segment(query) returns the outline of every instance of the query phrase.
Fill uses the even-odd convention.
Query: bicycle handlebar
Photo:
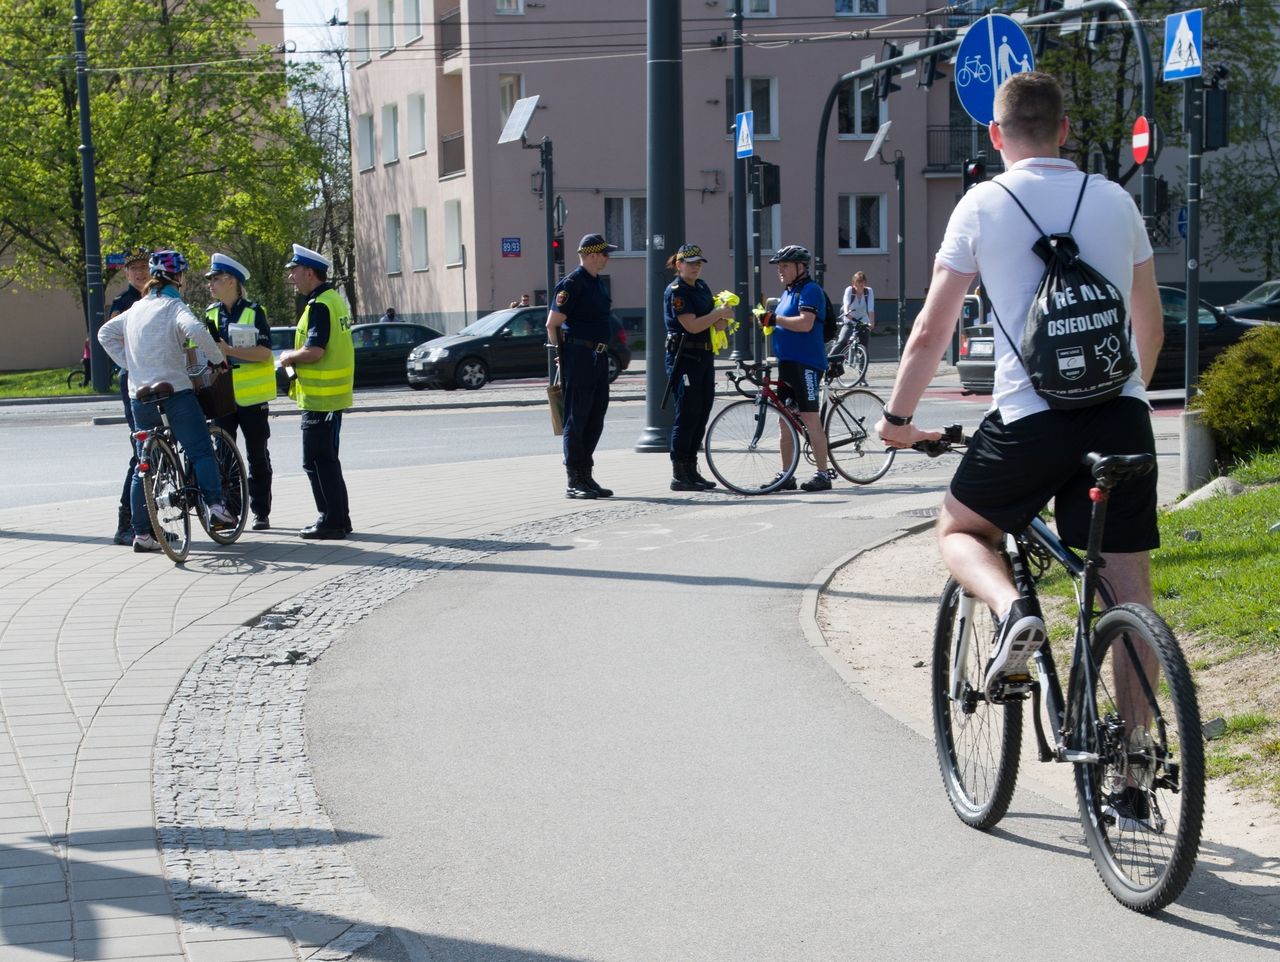
[[[952,424],[942,429],[940,438],[932,440],[923,440],[911,445],[912,449],[922,452],[932,459],[947,453],[957,447],[963,447],[967,442],[960,424]]]

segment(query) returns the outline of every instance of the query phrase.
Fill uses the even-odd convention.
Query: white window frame
[[[753,117],[753,141],[781,139],[777,127],[779,116],[779,94],[777,77],[744,77],[744,110],[753,111],[752,84],[759,81],[768,81],[769,116],[772,128],[766,131],[761,128],[759,115]],[[732,77],[726,77],[726,90],[728,98],[729,128],[726,132],[725,138],[730,140],[734,138],[732,124],[735,118],[733,112]]]
[[[399,213],[391,213],[384,216],[384,243],[385,271],[387,275],[400,275],[403,267],[401,222]]]
[[[605,210],[604,223],[608,222],[607,208],[610,201],[623,201],[623,225],[621,241],[618,245],[618,249],[611,256],[616,257],[643,256],[647,250],[648,217],[647,198],[645,194],[611,194],[604,197]],[[633,201],[642,200],[645,204],[645,245],[638,249],[632,248],[630,244],[632,231]]]
[[[446,267],[462,266],[462,211],[460,198],[444,201],[445,245],[445,255]]]
[[[524,96],[524,74],[510,74],[504,73],[498,75],[499,99],[499,129],[504,128],[507,120],[516,102]],[[510,103],[504,103],[504,98],[508,97],[508,90],[514,85],[514,89],[510,95]]]
[[[356,124],[357,132],[357,169],[363,172],[375,168],[375,143],[374,117],[372,112],[358,115]]]
[[[383,105],[381,112],[381,142],[382,146],[381,159],[384,166],[399,162],[398,111],[398,104],[392,103]]]
[[[426,208],[416,207],[411,210],[411,258],[412,270],[416,272],[429,270],[429,249],[428,212]]]
[[[377,0],[378,20],[378,39],[380,54],[384,56],[395,50],[395,39],[394,0]]]
[[[406,137],[407,154],[411,157],[423,154],[427,151],[426,107],[426,93],[410,93],[406,99]]]
[[[495,0],[495,13],[499,15],[523,15],[525,11],[524,8],[524,0]]]
[[[839,133],[837,123],[837,140],[872,140],[881,125],[890,119],[887,99],[881,101],[876,92],[876,83],[875,78],[864,78],[857,81],[854,86],[870,82],[873,100],[879,104],[878,121],[870,133]],[[855,127],[861,127],[862,95],[864,91],[859,90],[854,101],[855,109]]]
[[[874,12],[859,10],[861,9],[845,10],[839,9],[841,0],[834,0],[834,16],[839,17],[885,17],[885,0],[874,0],[877,8]],[[867,0],[847,0],[854,8],[861,7]]]
[[[839,194],[839,204],[848,217],[850,247],[838,247],[838,253],[847,254],[861,254],[888,253],[888,239],[887,194],[880,193],[860,192],[862,193]],[[860,247],[857,243],[857,201],[861,198],[874,198],[878,201],[880,245],[875,247]],[[837,230],[839,225],[837,218]]]
[[[356,12],[353,18],[353,27],[355,54],[355,63],[360,64],[371,62],[371,35],[369,10],[365,8]]]
[[[742,12],[744,18],[759,18],[776,17],[776,0],[741,0],[742,4]],[[751,9],[754,7],[764,7],[764,10],[756,9]]]
[[[423,34],[422,23],[422,0],[404,0],[404,11],[405,45],[422,39]]]
[[[762,254],[773,253],[776,249],[777,239],[781,236],[782,224],[781,205],[777,204],[762,209],[761,214],[762,233],[764,235],[766,224],[770,231],[772,243],[763,243],[761,250]],[[730,226],[728,247],[729,257],[734,255],[734,243],[732,226],[734,210],[733,203],[733,194],[729,193],[729,215],[728,222]],[[752,232],[752,220],[750,208],[747,213],[747,227],[748,257],[752,254],[754,247],[754,238]]]

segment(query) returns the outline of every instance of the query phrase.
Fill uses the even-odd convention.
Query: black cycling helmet
[[[799,245],[787,245],[780,249],[770,258],[769,263],[774,264],[784,262],[793,262],[805,265],[809,264],[811,257],[809,250]]]

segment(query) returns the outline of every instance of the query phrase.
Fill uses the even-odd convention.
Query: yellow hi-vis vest
[[[323,304],[329,309],[330,321],[329,339],[320,361],[295,365],[297,376],[290,389],[290,393],[301,409],[311,411],[341,411],[353,405],[354,353],[349,311],[345,302],[335,289],[329,288],[308,302],[301,315],[295,334],[295,349],[301,350],[305,345],[309,322],[310,307],[314,301]]]
[[[238,406],[249,406],[267,402],[276,396],[277,391],[274,365],[273,361],[255,362],[235,360],[232,370],[234,397]],[[231,323],[247,328],[254,333],[256,343],[255,311],[251,305],[246,305],[238,320]],[[206,317],[211,327],[216,331],[218,326],[219,305],[215,303],[208,308]],[[228,342],[231,336],[229,331]]]

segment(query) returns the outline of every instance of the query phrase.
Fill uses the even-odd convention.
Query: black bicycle
[[[1030,698],[1040,761],[1072,764],[1084,837],[1100,877],[1118,901],[1137,912],[1155,912],[1177,898],[1187,883],[1197,856],[1203,816],[1204,769],[1202,729],[1194,685],[1176,638],[1160,616],[1142,604],[1117,604],[1104,576],[1101,541],[1108,497],[1115,486],[1153,470],[1154,455],[1088,455],[1085,460],[1095,480],[1088,543],[1083,558],[1065,545],[1039,517],[1023,531],[1006,539],[1004,553],[1019,591],[1039,612],[1036,584],[1055,562],[1073,581],[1077,603],[1075,635],[1065,700],[1048,642],[1034,655],[1034,677],[999,683],[990,700],[984,692],[984,676],[995,635],[996,617],[953,579],[945,585],[936,621],[931,684],[937,757],[952,808],[965,824],[984,830],[996,825],[1009,809],[1018,770],[1024,704]],[[934,456],[964,441],[955,425],[937,442],[922,442],[918,448]],[[1052,745],[1042,724],[1041,700],[1048,714]]]
[[[175,392],[170,384],[162,382],[141,387],[136,394],[139,401],[156,404],[161,420],[161,426],[137,431],[133,437],[143,445],[139,460],[148,513],[156,539],[167,556],[180,565],[189,555],[191,539],[191,514],[195,514],[207,534],[218,544],[228,545],[237,541],[245,528],[248,485],[244,461],[231,435],[211,421],[207,424],[223,490],[226,508],[238,519],[234,527],[217,526],[210,523],[190,459],[173,433],[163,405]]]

